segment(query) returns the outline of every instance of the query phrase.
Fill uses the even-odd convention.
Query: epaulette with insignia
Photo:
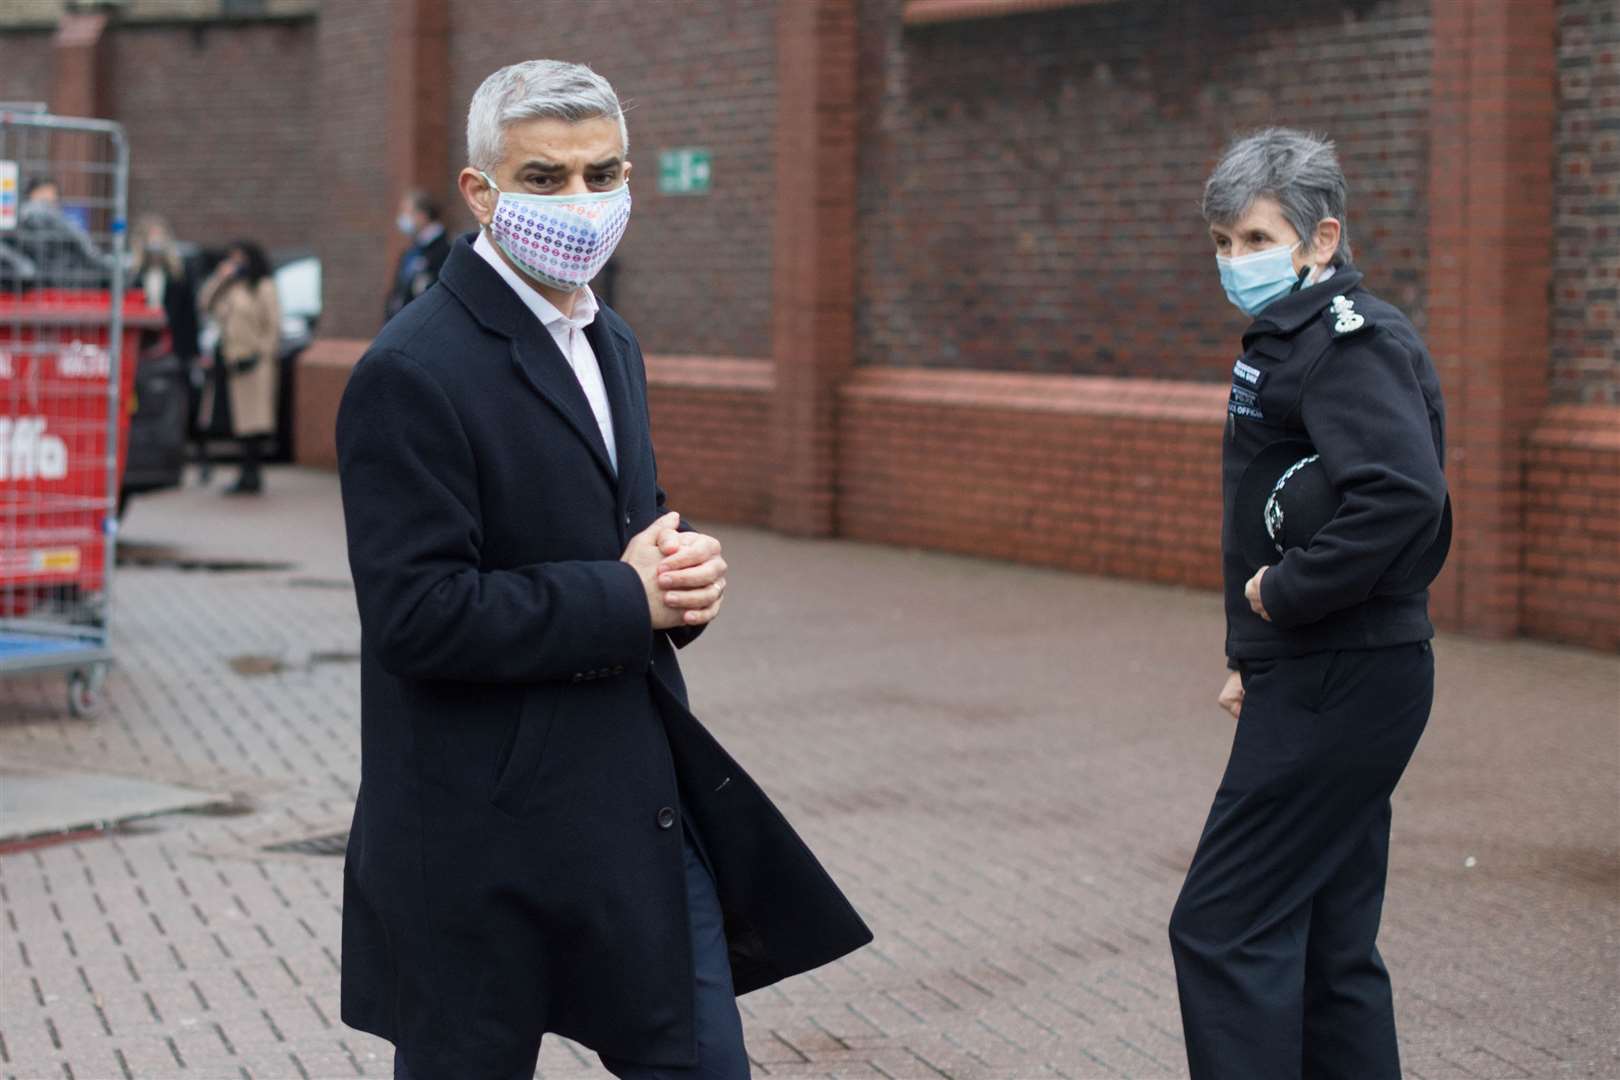
[[[1326,313],[1333,323],[1333,331],[1335,338],[1342,338],[1356,333],[1365,328],[1368,324],[1365,316],[1354,310],[1354,302],[1343,295],[1334,296]]]

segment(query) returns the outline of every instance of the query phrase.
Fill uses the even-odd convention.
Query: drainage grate
[[[267,845],[261,850],[272,853],[318,856],[341,856],[345,854],[349,833],[345,831]]]

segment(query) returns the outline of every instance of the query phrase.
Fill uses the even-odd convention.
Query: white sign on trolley
[[[15,229],[17,224],[20,194],[19,187],[19,164],[13,160],[0,160],[0,231],[7,231]]]

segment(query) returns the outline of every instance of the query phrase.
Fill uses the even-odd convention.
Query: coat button
[[[632,519],[630,515],[626,514],[624,517],[624,524],[627,528],[631,525]]]
[[[667,830],[672,829],[676,821],[676,815],[674,810],[669,807],[664,807],[659,810],[657,816],[657,822],[660,829]]]

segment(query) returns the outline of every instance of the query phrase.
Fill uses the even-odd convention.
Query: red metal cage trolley
[[[161,316],[125,292],[128,153],[122,130],[116,123],[0,111],[0,677],[55,669],[67,673],[69,710],[75,715],[92,715],[102,704],[102,685],[113,658],[109,637],[120,475],[127,438],[137,332]]]

